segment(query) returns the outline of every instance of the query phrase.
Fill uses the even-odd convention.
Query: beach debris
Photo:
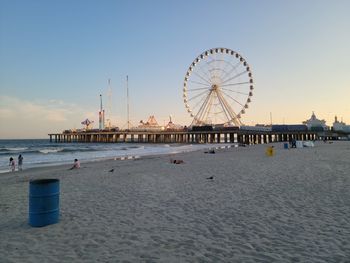
[[[211,176],[205,179],[212,180],[214,179],[214,176]]]
[[[268,147],[267,147],[266,151],[266,155],[272,157],[274,154],[274,146],[270,146]]]
[[[303,147],[314,147],[314,143],[311,141],[304,141],[303,143]]]
[[[129,156],[115,157],[114,160],[129,160],[138,159],[142,158],[138,155],[136,156]]]
[[[212,150],[206,151],[203,153],[215,154],[215,150],[214,149],[210,149]]]
[[[109,172],[114,172],[114,169],[110,169],[112,170],[109,170]]]
[[[170,163],[177,164],[182,164],[185,162],[183,160],[179,160],[178,158],[178,160],[174,159],[170,159]]]

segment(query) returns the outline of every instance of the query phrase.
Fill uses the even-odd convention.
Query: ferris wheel
[[[191,125],[205,125],[220,124],[242,126],[240,119],[247,109],[253,95],[253,81],[251,69],[248,64],[242,56],[233,50],[225,48],[214,48],[206,51],[201,54],[192,62],[187,71],[184,79],[183,96],[185,107],[193,120]]]

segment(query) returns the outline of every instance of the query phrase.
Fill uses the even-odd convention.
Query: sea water
[[[127,158],[131,156],[140,156],[170,154],[193,151],[213,147],[221,147],[225,144],[193,144],[152,144],[130,143],[53,143],[46,139],[36,140],[0,140],[0,173],[6,172],[10,171],[9,162],[10,157],[14,158],[16,162],[16,171],[17,169],[18,157],[21,153],[23,157],[23,169],[34,167],[58,165],[61,164],[72,164],[74,159],[78,159],[82,162],[124,157]]]

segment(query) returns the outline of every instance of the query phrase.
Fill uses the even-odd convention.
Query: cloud
[[[86,116],[90,118],[94,116],[94,110],[76,105],[77,104],[69,104],[62,101],[53,99],[46,101],[30,101],[16,97],[4,96],[0,96],[0,120],[1,124],[0,133],[0,138],[30,138],[45,137],[50,132],[61,132],[62,130],[80,126],[80,123]]]
[[[45,117],[46,120],[56,122],[63,122],[67,120],[66,115],[67,115],[64,110],[60,110],[52,111],[52,110],[46,113],[48,114]]]
[[[4,108],[0,108],[0,119],[6,119],[4,120],[10,119],[14,117],[15,117],[15,113],[12,110]]]

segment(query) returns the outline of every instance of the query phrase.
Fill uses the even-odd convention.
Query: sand
[[[0,175],[0,262],[196,262],[350,262],[350,142],[335,142],[331,144],[316,141],[315,148],[284,150],[282,143],[274,144],[277,153],[272,158],[265,155],[266,145],[262,145],[216,150],[216,154],[206,154],[202,151],[132,160],[83,163],[80,170],[68,170],[69,166],[61,166],[27,170]],[[28,226],[28,194],[29,180],[38,178],[59,178],[61,187],[60,200],[60,223],[39,228]],[[184,160],[185,164],[170,164],[170,158]],[[214,180],[205,179],[214,175]],[[107,172],[113,168],[115,172]]]

